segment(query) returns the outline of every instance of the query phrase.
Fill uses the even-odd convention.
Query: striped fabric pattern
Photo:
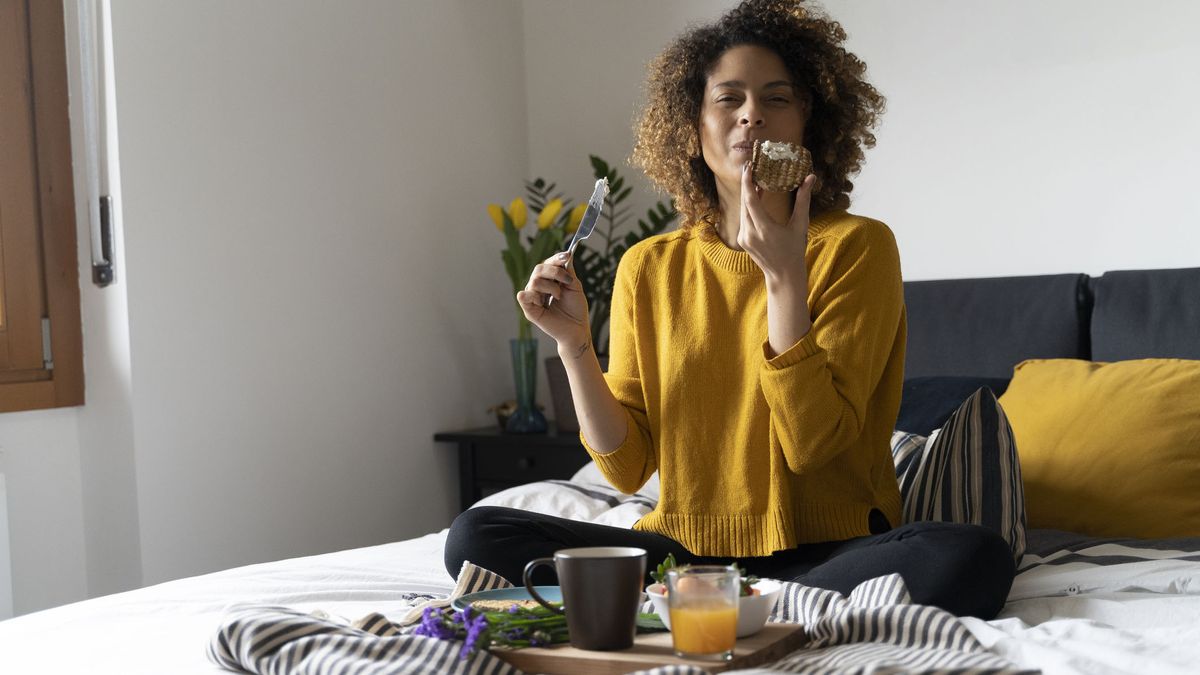
[[[894,574],[865,581],[846,598],[837,592],[786,583],[770,620],[805,624],[811,644],[754,673],[1020,673],[1004,660],[986,651],[955,616],[935,607],[912,604],[901,576]],[[209,646],[209,659],[227,669],[267,675],[301,674],[318,675],[365,672],[392,675],[452,672],[470,675],[520,675],[520,671],[484,650],[464,661],[459,658],[462,643],[419,636],[375,613],[348,625],[281,607],[239,607],[231,611]],[[452,597],[492,587],[499,577],[467,562]],[[671,666],[642,671],[644,675],[705,675],[705,670],[687,666]]]
[[[625,494],[609,486],[603,486],[574,483],[568,480],[548,480],[541,483],[554,485],[574,491],[583,496],[602,502],[611,509],[624,504],[635,504],[652,509],[658,504],[654,499],[644,495],[636,493],[632,495]]]
[[[1057,544],[1049,548],[1031,546],[1019,567],[1019,572],[1026,572],[1040,567],[1085,564],[1091,566],[1107,566],[1142,563],[1166,560],[1189,561],[1200,561],[1200,537],[1185,537],[1162,539],[1100,538],[1064,533],[1071,535],[1076,540]],[[1054,531],[1040,530],[1034,532],[1043,534]]]
[[[903,502],[904,523],[930,521],[983,525],[1000,534],[1009,545],[1015,560],[1019,564],[1026,547],[1026,522],[1024,492],[1015,440],[1006,416],[991,390],[985,387],[977,390],[951,416],[942,428],[933,432],[928,438],[898,431],[892,436],[892,450]]]
[[[399,625],[410,625],[420,620],[426,608],[441,608],[448,607],[454,599],[466,594],[481,591],[512,587],[513,585],[501,576],[464,560],[455,586],[450,595],[445,598],[429,600],[413,607],[398,621]]]
[[[862,582],[847,598],[834,591],[786,583],[772,620],[803,623],[810,639],[809,645],[772,665],[772,672],[811,673],[1020,673],[1005,660],[985,650],[960,620],[952,614],[936,607],[912,604],[903,580],[897,573]]]
[[[399,634],[397,626],[376,613],[357,623],[362,627],[347,626],[282,607],[252,607],[232,611],[209,647],[209,659],[223,668],[266,675],[293,673],[354,673],[370,672],[388,675],[458,672],[473,675],[511,675],[521,673],[485,650],[464,661],[460,659],[461,643],[426,637]]]
[[[469,593],[513,586],[503,578],[468,561],[463,564],[454,590],[445,598],[424,602],[411,609],[397,624],[375,612],[347,625],[321,615],[307,614],[285,607],[254,606],[236,607],[228,612],[219,630],[209,643],[208,658],[225,669],[264,675],[357,673],[369,672],[381,675],[409,675],[454,672],[466,675],[520,675],[520,671],[486,651],[480,651],[467,660],[460,659],[461,642],[411,635],[412,623],[419,619],[426,607],[447,607],[454,599]]]

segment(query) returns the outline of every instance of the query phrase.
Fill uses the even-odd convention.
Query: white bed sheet
[[[1182,558],[1197,558],[1196,551],[1148,549],[1116,544],[1103,544],[1045,556],[1027,555],[1001,615],[991,623],[967,618],[968,627],[986,647],[1020,665],[1040,669],[1048,675],[1088,675],[1100,673],[1160,673],[1168,675],[1200,672],[1200,561]],[[1074,561],[1061,564],[1040,564],[1058,559]],[[1088,560],[1104,560],[1108,564],[1095,564]],[[1131,561],[1112,565],[1114,559]]]
[[[283,605],[305,611],[319,610],[351,620],[376,611],[396,620],[421,598],[412,594],[447,595],[454,583],[442,566],[445,531],[402,542],[233,569],[73,604],[0,623],[0,672],[177,673],[226,673],[207,661],[204,651],[228,606],[242,603]],[[1140,551],[1141,559],[1123,564],[1095,565],[1085,561],[1038,565],[1054,557],[1026,557],[1002,615],[995,621],[966,620],[968,627],[985,646],[1022,667],[1042,669],[1048,675],[1090,675],[1098,673],[1197,673],[1200,662],[1200,563],[1193,552]],[[621,495],[599,483],[597,475],[585,468],[571,480],[516,488],[481,501],[620,526],[629,526],[651,508],[655,494]],[[1108,545],[1089,551],[1099,557],[1133,554],[1129,549]]]
[[[1023,667],[1040,668],[1047,675],[1092,675],[1110,673],[1179,675],[1200,673],[1200,596],[1147,592],[1085,593],[1070,597],[1036,598],[1014,601],[1007,604],[1000,618],[986,623],[977,619],[966,619],[969,630],[991,651]]]
[[[407,609],[421,600],[412,594],[446,596],[455,584],[444,568],[442,555],[446,530],[426,536],[389,544],[242,567],[170,582],[51,609],[0,622],[0,673],[90,673],[178,675],[229,673],[206,659],[208,640],[216,633],[226,607],[237,604],[283,605],[306,611],[318,610],[352,620],[376,611],[397,620]]]

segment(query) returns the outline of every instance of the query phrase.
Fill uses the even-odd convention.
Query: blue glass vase
[[[534,338],[510,339],[510,346],[516,392],[517,409],[509,416],[504,430],[509,433],[544,433],[548,426],[546,418],[535,404],[538,340]]]

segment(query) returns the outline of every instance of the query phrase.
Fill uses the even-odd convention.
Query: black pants
[[[937,606],[958,615],[993,619],[1004,604],[1016,570],[1007,544],[998,534],[980,526],[931,522],[915,523],[891,529],[880,513],[874,512],[871,521],[872,535],[841,541],[807,544],[767,556],[734,559],[750,574],[834,590],[846,595],[862,581],[889,573],[900,573],[914,602]],[[731,559],[691,555],[682,545],[662,535],[571,520],[503,507],[476,507],[460,514],[450,528],[444,553],[447,572],[456,577],[465,559],[496,573],[520,586],[525,564],[536,557],[550,557],[559,549],[590,546],[632,546],[646,549],[648,572],[673,552],[679,563],[729,563]],[[552,568],[536,569],[532,580],[537,585],[555,584]]]

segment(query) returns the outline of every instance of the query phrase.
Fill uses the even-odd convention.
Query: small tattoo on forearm
[[[580,358],[583,354],[587,352],[590,347],[590,342],[585,342],[578,348],[574,358],[576,359]]]

